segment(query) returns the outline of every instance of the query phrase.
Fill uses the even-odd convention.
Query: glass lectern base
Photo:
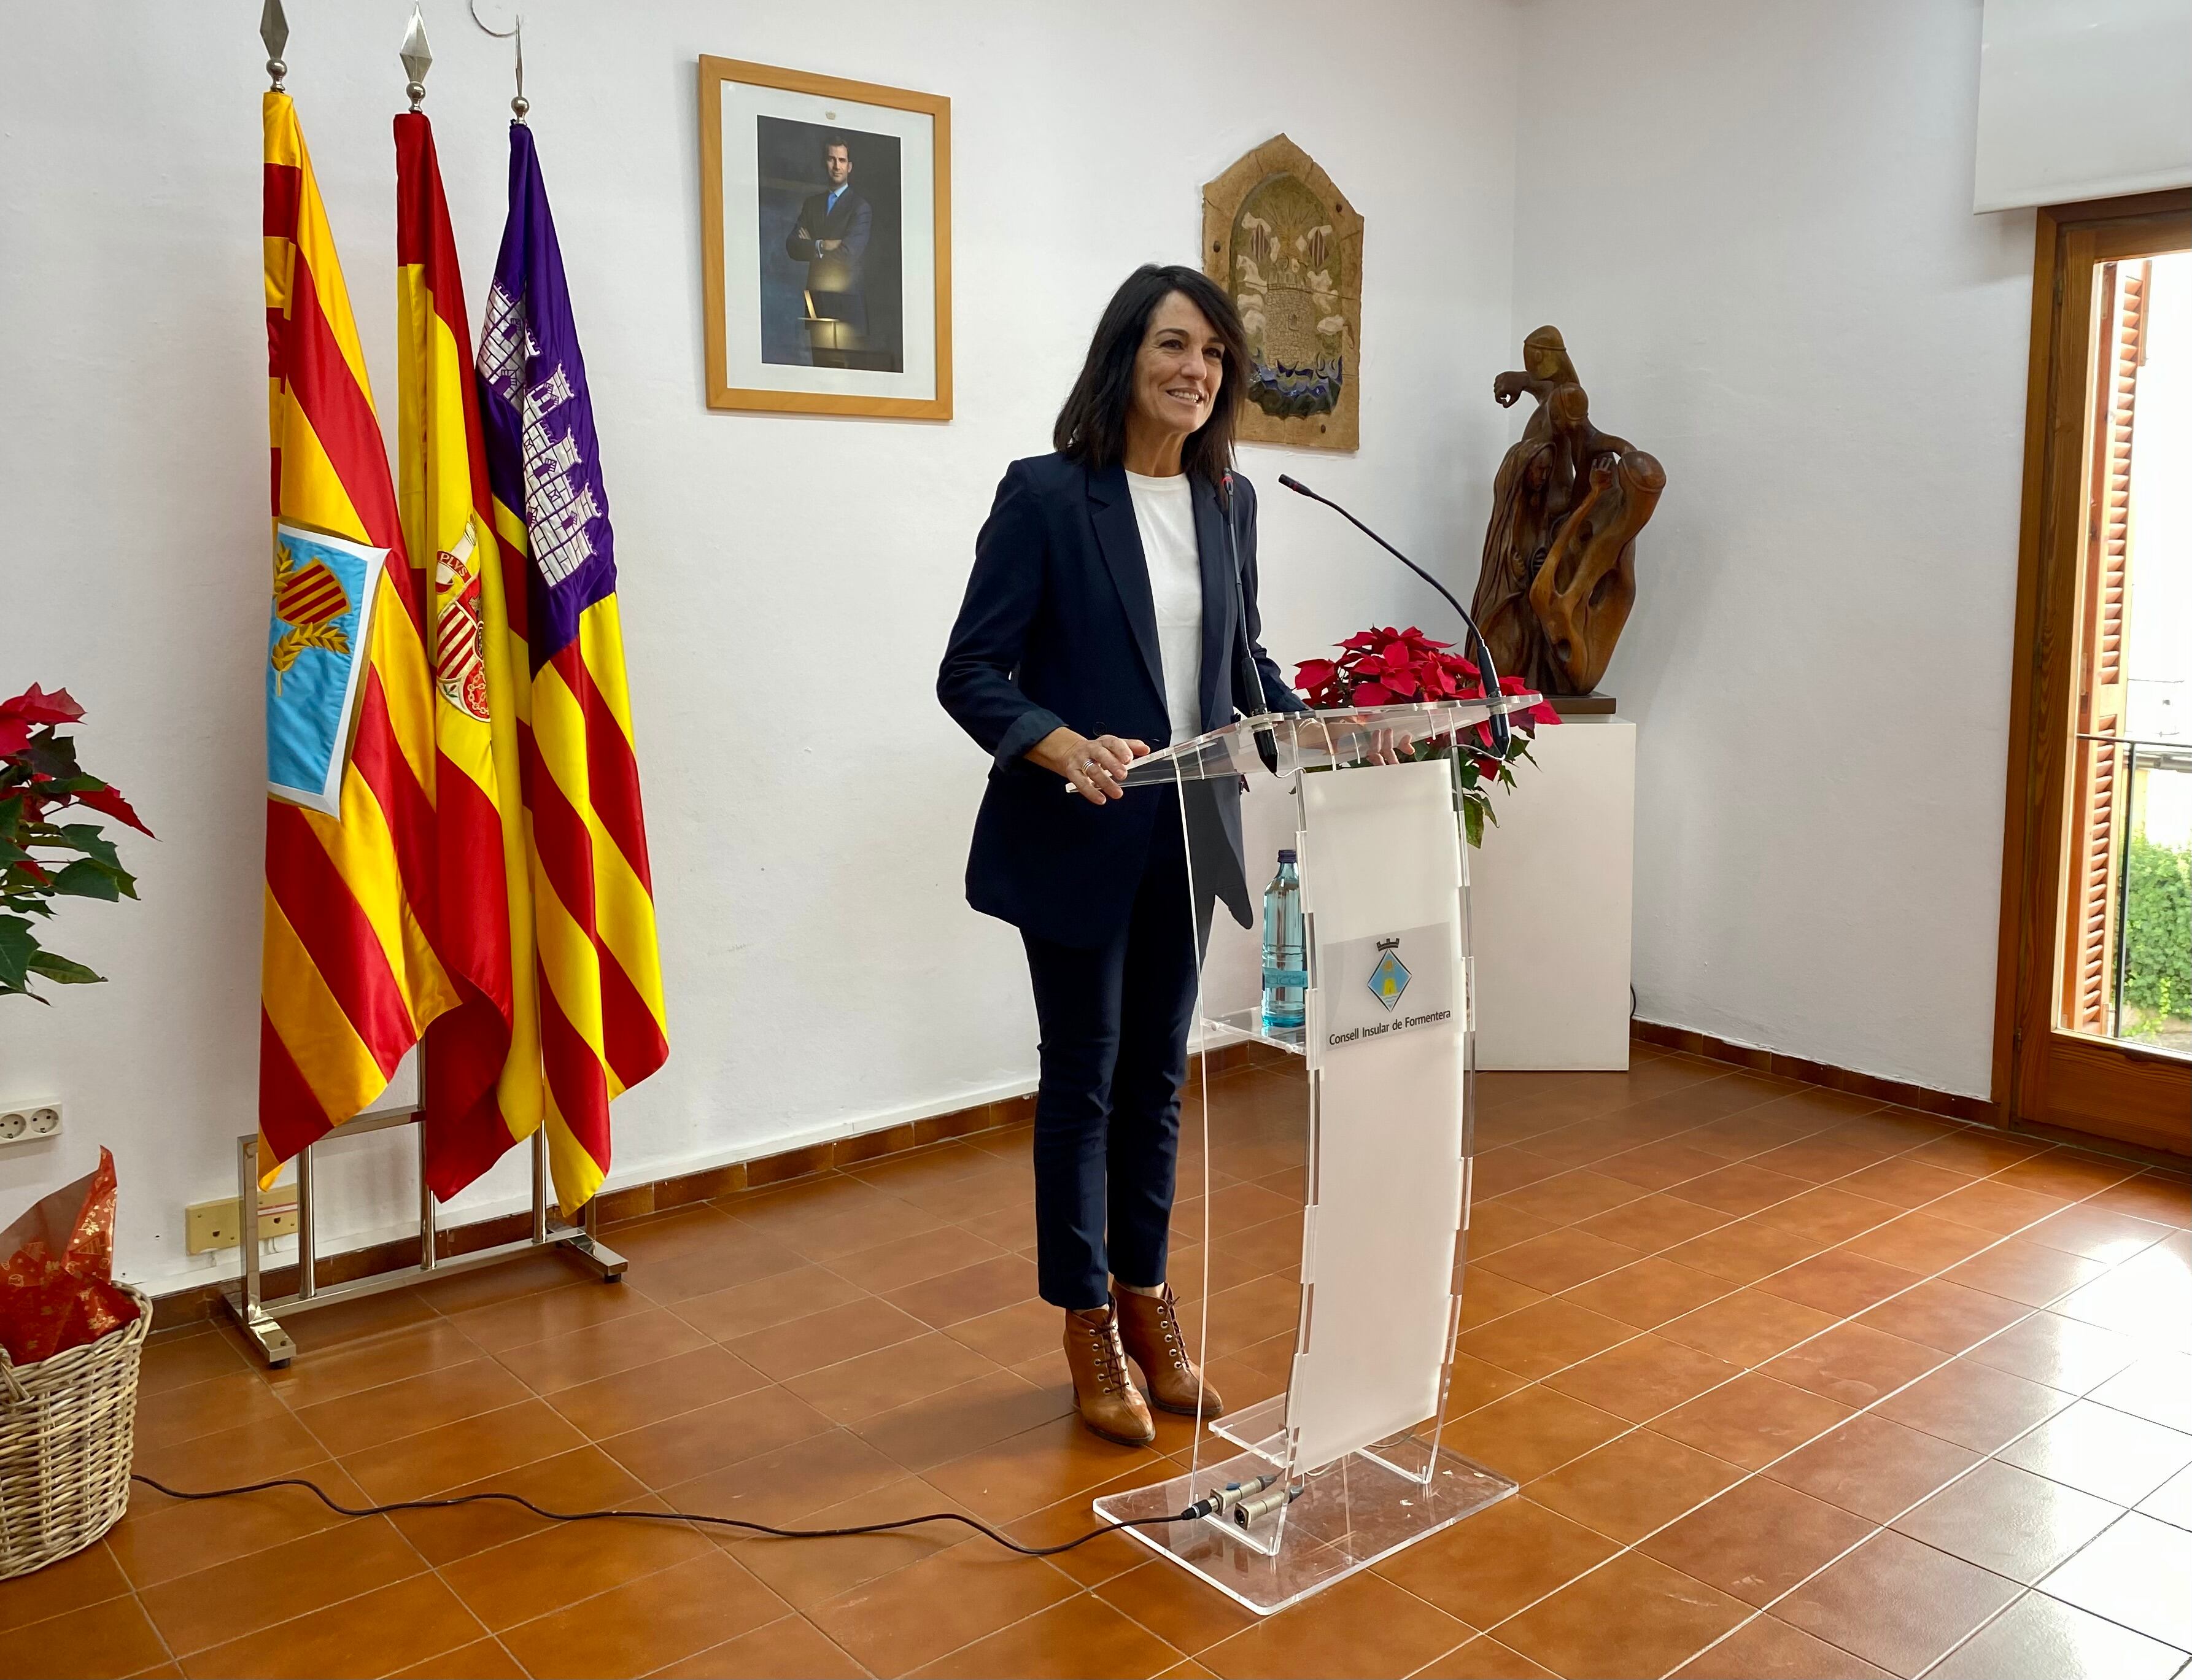
[[[1270,1459],[1274,1465],[1282,1463],[1287,1397],[1284,1392],[1235,1412],[1230,1410],[1209,1425],[1211,1432],[1237,1446]]]
[[[1517,1483],[1443,1449],[1427,1484],[1394,1466],[1423,1471],[1427,1446],[1412,1437],[1391,1447],[1349,1455],[1306,1479],[1306,1490],[1290,1505],[1243,1529],[1227,1516],[1126,1529],[1127,1535],[1199,1576],[1258,1614],[1276,1612],[1516,1493]],[[1263,1453],[1254,1452],[1202,1466],[1194,1474],[1097,1499],[1093,1507],[1101,1518],[1116,1523],[1169,1515],[1229,1483],[1245,1483],[1272,1471],[1272,1460]]]
[[[1266,1469],[1276,1469],[1285,1462],[1287,1397],[1282,1394],[1225,1415],[1210,1426],[1211,1432],[1268,1461]],[[1428,1422],[1390,1443],[1374,1443],[1359,1450],[1358,1456],[1384,1466],[1400,1475],[1420,1482],[1424,1474],[1425,1449],[1419,1435],[1427,1433],[1432,1426]]]

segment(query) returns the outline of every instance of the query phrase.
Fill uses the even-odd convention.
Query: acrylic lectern
[[[1526,695],[1253,718],[1137,761],[1128,786],[1177,786],[1185,824],[1195,781],[1275,773],[1292,786],[1308,974],[1303,1026],[1268,1030],[1259,1008],[1202,1018],[1204,1050],[1250,1036],[1304,1057],[1308,1074],[1299,1306],[1285,1393],[1218,1418],[1196,1434],[1187,1476],[1098,1499],[1093,1508],[1109,1521],[1145,1523],[1125,1532],[1259,1614],[1274,1612],[1509,1496],[1516,1482],[1439,1446],[1459,1317],[1472,1155],[1472,979],[1459,793],[1449,758],[1414,757],[1427,743],[1476,742],[1477,725],[1537,700]],[[1195,1522],[1152,1523],[1214,1494],[1222,1508]],[[1204,1337],[1219,1307],[1201,1302]]]

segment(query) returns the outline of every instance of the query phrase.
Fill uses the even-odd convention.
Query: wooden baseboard
[[[738,1191],[763,1188],[966,1137],[1032,1122],[1035,1098],[1029,1094],[979,1105],[874,1131],[606,1192],[598,1197],[598,1219],[605,1226]],[[406,1238],[318,1257],[316,1276],[322,1285],[353,1281],[418,1264],[420,1250],[417,1238]],[[530,1228],[530,1213],[519,1213],[444,1228],[438,1232],[437,1254],[448,1259],[522,1238]],[[222,1310],[220,1284],[203,1283],[154,1298],[155,1322],[160,1329],[210,1317]],[[1240,1042],[1208,1053],[1204,1060],[1213,1073],[1247,1066],[1288,1065],[1294,1059],[1268,1045]],[[294,1292],[297,1267],[293,1264],[264,1271],[265,1297],[272,1300]]]
[[[2002,1122],[1999,1105],[1989,1100],[1943,1092],[1760,1048],[1741,1045],[1693,1030],[1632,1019],[1630,1029],[1633,1040],[1732,1064],[1758,1071],[1876,1100],[1972,1123],[1999,1127]]]
[[[1890,1103],[2034,1139],[2074,1146],[2111,1156],[2182,1170],[2186,1157],[2168,1149],[2150,1147],[2138,1140],[2109,1137],[2052,1125],[2006,1121],[2001,1103],[1892,1080],[1755,1047],[1740,1045],[1692,1030],[1632,1019],[1630,1025],[1632,1040]]]

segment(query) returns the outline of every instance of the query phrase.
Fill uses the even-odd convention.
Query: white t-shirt
[[[1191,481],[1186,473],[1156,477],[1126,473],[1152,591],[1171,742],[1177,745],[1202,733],[1200,699],[1202,629],[1202,579],[1194,518]]]

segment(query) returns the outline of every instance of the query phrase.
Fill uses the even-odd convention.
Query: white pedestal
[[[1539,730],[1533,748],[1537,767],[1519,766],[1517,788],[1495,792],[1498,826],[1485,824],[1482,846],[1470,854],[1470,920],[1476,985],[1476,1066],[1487,1070],[1626,1070],[1629,1062],[1635,745],[1635,724],[1617,717],[1580,717]]]

